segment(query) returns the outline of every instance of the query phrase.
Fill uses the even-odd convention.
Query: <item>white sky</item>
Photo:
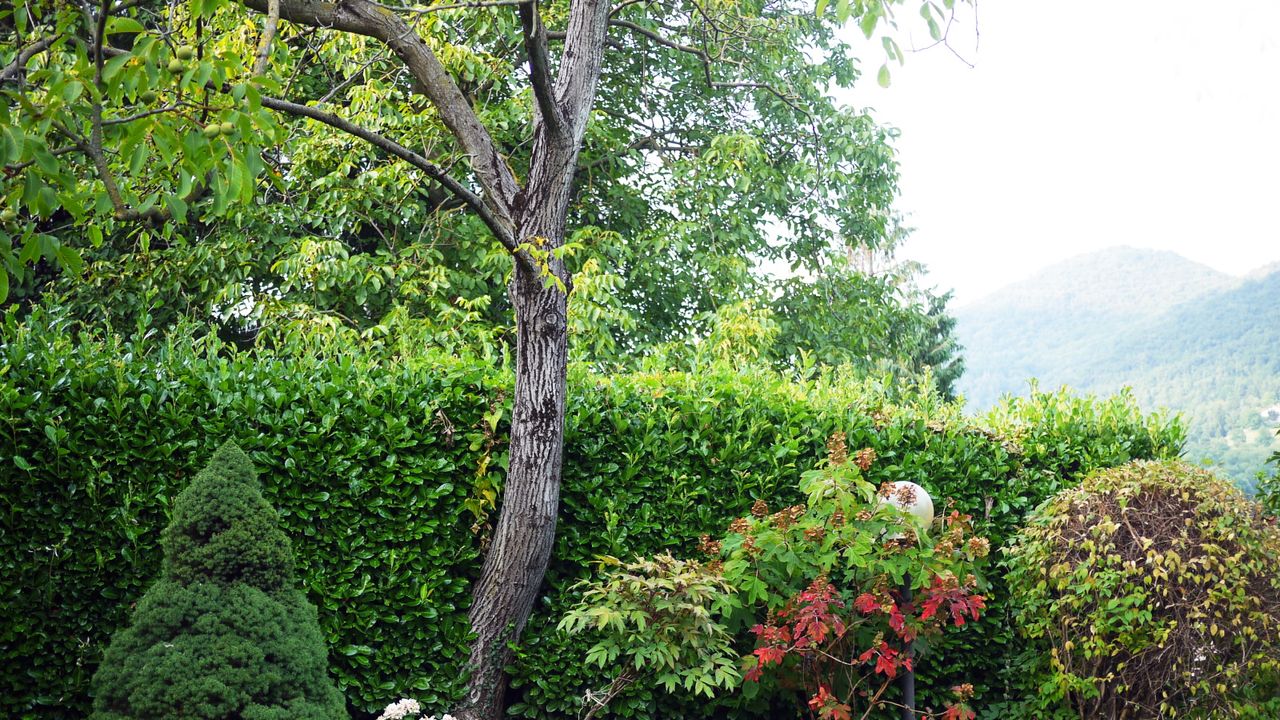
[[[977,66],[972,70],[943,48],[908,55],[905,66],[893,66],[892,86],[882,90],[874,80],[884,52],[850,28],[866,74],[845,100],[857,106],[871,106],[880,121],[900,128],[901,203],[916,232],[898,254],[929,266],[929,283],[956,290],[957,304],[964,304],[1069,256],[1117,245],[1166,249],[1237,275],[1280,258],[1280,0],[978,0],[979,44],[975,52],[972,17],[952,29],[952,45]],[[900,9],[903,27],[923,46],[929,39],[913,0]],[[904,31],[898,39],[905,50],[912,44]]]

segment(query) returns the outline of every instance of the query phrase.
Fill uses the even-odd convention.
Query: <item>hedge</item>
[[[436,353],[390,358],[354,350],[239,353],[214,341],[76,338],[49,321],[20,327],[10,317],[0,344],[0,457],[7,461],[0,511],[0,715],[27,718],[81,718],[89,710],[88,684],[111,633],[121,627],[162,560],[158,542],[172,499],[219,443],[233,439],[250,455],[295,547],[299,582],[318,609],[334,675],[355,717],[367,717],[398,696],[414,696],[433,711],[445,709],[462,690],[470,583],[478,571],[492,499],[502,483],[511,376],[471,359]],[[1161,416],[1144,416],[1124,397],[1102,403],[1043,393],[980,424],[923,391],[894,389],[835,373],[787,379],[771,371],[719,365],[688,373],[637,373],[601,377],[582,367],[571,371],[561,516],[552,570],[513,667],[510,715],[530,717],[575,717],[581,693],[606,679],[581,661],[589,639],[559,635],[553,628],[567,603],[564,591],[601,552],[628,557],[667,549],[691,555],[698,534],[719,532],[758,497],[786,498],[799,476],[824,455],[824,439],[837,428],[848,433],[850,446],[877,449],[872,481],[910,479],[976,516],[995,546],[1011,535],[1022,516],[1072,476],[1132,459],[1176,455],[1182,429]],[[998,671],[1012,634],[998,610],[921,669],[922,694],[965,680],[994,696],[1001,694]],[[621,717],[699,716],[726,712],[726,706],[673,698],[640,685],[613,706]]]

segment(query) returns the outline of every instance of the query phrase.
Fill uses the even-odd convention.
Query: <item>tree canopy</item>
[[[323,325],[373,333],[390,318],[410,318],[447,337],[470,327],[468,342],[492,343],[509,334],[506,254],[474,211],[424,168],[310,116],[270,111],[275,97],[289,98],[391,139],[461,178],[469,159],[402,62],[372,38],[281,23],[259,75],[247,60],[261,51],[262,36],[238,4],[209,2],[190,4],[125,3],[102,12],[103,53],[95,52],[98,26],[72,5],[10,15],[18,43],[5,49],[3,77],[7,205],[17,210],[0,231],[0,259],[14,279],[14,300],[29,301],[50,290],[54,263],[81,275],[56,289],[79,316],[132,327],[143,314],[162,327],[182,315],[218,320],[230,338]],[[850,299],[884,291],[837,268],[846,251],[892,246],[899,226],[891,208],[898,185],[891,130],[831,99],[830,92],[856,82],[859,65],[837,34],[841,18],[800,3],[623,3],[612,12],[598,95],[576,170],[565,256],[575,275],[571,330],[583,356],[635,350],[707,327],[697,319],[725,303],[756,296],[790,319],[804,295],[835,290]],[[525,76],[528,57],[512,2],[416,6],[402,14],[432,46],[519,178],[528,173],[534,98]],[[878,299],[853,316],[864,337],[893,319],[893,305]],[[544,6],[548,44],[562,43],[567,4]],[[764,260],[816,280],[773,283],[753,270]],[[842,336],[840,355],[869,355]]]
[[[0,17],[12,30],[0,56],[6,206],[0,259],[26,299],[37,293],[41,262],[89,276],[70,288],[67,303],[82,315],[146,325],[192,312],[244,340],[318,325],[361,337],[384,332],[389,318],[515,352],[515,384],[504,500],[473,595],[471,673],[464,718],[494,717],[502,708],[502,670],[529,615],[552,549],[559,503],[569,338],[603,356],[689,333],[710,309],[761,291],[755,264],[771,259],[817,275],[835,252],[884,247],[892,238],[896,170],[886,132],[866,114],[836,106],[827,93],[856,79],[857,66],[835,30],[855,15],[870,37],[896,1],[840,2],[830,15],[797,1],[483,0],[393,6],[372,0],[190,0],[103,0],[99,5],[45,2],[19,4]],[[939,38],[932,2],[922,12]],[[902,56],[890,39],[885,53]]]

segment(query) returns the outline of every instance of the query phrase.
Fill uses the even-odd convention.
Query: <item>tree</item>
[[[478,247],[479,229],[510,258],[507,294],[515,319],[516,381],[506,485],[491,543],[474,595],[471,687],[462,714],[493,717],[502,705],[502,669],[533,605],[554,539],[562,448],[572,251],[588,243],[623,276],[637,267],[653,267],[650,286],[628,297],[633,310],[652,314],[657,336],[694,313],[688,301],[649,305],[679,276],[686,292],[727,269],[742,275],[750,249],[771,247],[759,225],[779,219],[796,238],[794,257],[834,228],[874,244],[893,193],[871,193],[846,207],[832,187],[883,182],[884,153],[861,155],[856,133],[844,138],[844,161],[825,166],[813,145],[706,130],[754,125],[786,111],[806,118],[814,129],[839,113],[811,114],[828,81],[851,82],[856,72],[846,52],[831,52],[833,24],[854,17],[869,37],[897,0],[837,5],[834,20],[789,3],[669,3],[509,0],[402,6],[359,0],[330,3],[319,0],[201,0],[165,6],[146,0],[58,3],[45,0],[16,6],[0,16],[7,36],[0,59],[0,118],[7,204],[0,244],[3,284],[46,262],[79,271],[82,247],[123,247],[127,251],[198,244],[220,232],[240,236],[223,247],[254,265],[254,250],[315,212],[307,198],[325,187],[294,188],[313,162],[328,163],[363,188],[361,212],[426,225],[458,237],[457,267],[493,267],[496,255]],[[724,234],[677,233],[668,253],[630,247],[607,228],[627,210],[626,197],[598,193],[590,171],[618,162],[643,177],[660,153],[691,154],[686,183],[669,187],[637,184],[628,199],[660,187],[676,209],[656,231],[677,230],[691,212],[733,232],[751,217],[753,246],[721,263],[688,264],[689,243],[722,244]],[[281,267],[270,266],[277,275],[236,287],[248,303],[270,303],[290,289]],[[680,191],[706,179],[729,180],[717,204]],[[287,143],[301,120],[331,129],[300,150]],[[611,76],[642,79],[625,92],[597,94],[607,59]],[[774,170],[762,193],[752,194],[742,168],[746,162]],[[786,169],[799,163],[822,169],[799,186]],[[701,105],[684,102],[693,86],[714,90]],[[312,255],[324,255],[325,238],[303,238]],[[413,199],[414,209],[402,213],[390,198]],[[412,277],[416,258],[394,258]],[[348,233],[370,224],[343,217]],[[220,274],[239,270],[212,255]],[[770,218],[768,207],[800,209]],[[264,19],[258,33],[246,8]],[[867,121],[846,113],[844,126]],[[220,310],[240,307],[234,294]],[[808,61],[831,51],[827,64]],[[794,93],[788,79],[806,80]]]
[[[279,528],[275,512],[263,498],[250,459],[230,441],[217,450],[207,466],[175,500],[172,520],[162,536],[165,553],[162,577],[140,598],[130,626],[116,634],[94,679],[95,720],[138,720],[177,717],[216,720],[227,718],[335,720],[346,717],[345,704],[327,672],[327,653],[314,608],[293,583],[293,558],[288,539]]]

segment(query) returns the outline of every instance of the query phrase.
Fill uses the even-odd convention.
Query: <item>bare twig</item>
[[[162,107],[140,112],[127,116],[103,119],[101,124],[104,126],[110,126],[124,124],[155,115],[177,110],[180,106],[179,103]]]
[[[554,97],[548,57],[546,30],[542,22],[536,0],[519,5],[519,14],[523,29],[524,41],[529,60],[530,78],[538,108],[549,133],[559,141],[564,141],[564,124],[560,108]]]

